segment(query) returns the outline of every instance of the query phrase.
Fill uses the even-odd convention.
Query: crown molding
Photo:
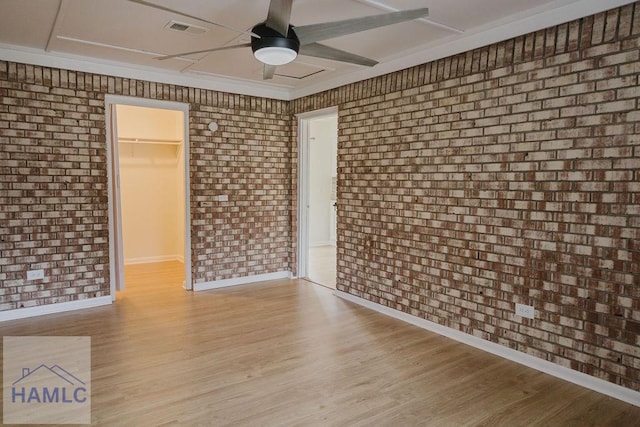
[[[154,68],[98,59],[94,58],[53,52],[46,52],[42,50],[12,45],[0,44],[0,60],[93,73],[118,77],[136,79],[225,92],[246,95],[282,100],[290,100],[290,88],[285,86],[267,85],[252,81],[198,73],[193,73],[162,70]]]

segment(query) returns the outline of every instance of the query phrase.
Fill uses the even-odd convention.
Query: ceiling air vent
[[[164,27],[171,30],[183,32],[191,34],[201,34],[208,31],[206,28],[201,27],[176,21],[171,21]]]

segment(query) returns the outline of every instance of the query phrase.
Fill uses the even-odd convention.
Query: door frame
[[[297,197],[298,209],[297,215],[298,225],[297,248],[297,276],[303,278],[308,276],[309,264],[309,203],[310,181],[310,137],[309,133],[311,120],[324,118],[335,115],[338,116],[338,107],[334,106],[318,110],[302,113],[296,115],[298,122],[298,193]]]
[[[183,112],[183,138],[185,197],[185,243],[184,254],[185,276],[185,289],[192,290],[192,278],[191,233],[190,199],[189,130],[189,104],[177,102],[107,94],[105,98],[107,157],[107,164],[109,224],[109,250],[110,290],[113,301],[116,297],[116,290],[119,290],[121,285],[118,281],[117,269],[124,266],[119,266],[116,257],[117,252],[122,253],[123,242],[122,237],[121,217],[117,222],[114,217],[115,207],[120,205],[120,196],[119,185],[117,185],[118,191],[115,190],[114,179],[119,178],[119,161],[117,150],[112,149],[111,120],[111,110],[114,105],[124,105],[176,111]]]

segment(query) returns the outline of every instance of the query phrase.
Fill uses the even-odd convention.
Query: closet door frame
[[[190,196],[189,149],[189,104],[185,103],[115,95],[105,95],[107,163],[109,227],[109,252],[110,286],[112,300],[116,299],[116,291],[124,288],[123,278],[117,272],[123,267],[119,264],[117,254],[122,252],[123,243],[122,239],[121,220],[115,216],[119,213],[115,207],[120,206],[120,196],[119,185],[113,185],[119,183],[119,161],[117,157],[117,150],[114,139],[118,135],[112,135],[111,127],[117,124],[112,122],[113,118],[111,112],[116,105],[124,105],[176,111],[183,111],[183,137],[185,198],[184,202],[185,214],[185,249],[184,254],[185,276],[185,290],[193,290],[192,277],[191,234]]]

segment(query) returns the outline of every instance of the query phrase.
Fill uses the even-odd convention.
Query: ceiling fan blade
[[[179,15],[185,17],[203,22],[216,26],[237,32],[242,34],[246,34],[255,37],[260,38],[260,36],[252,32],[226,25],[204,19],[203,18],[184,13],[167,7],[153,3],[143,0],[127,0],[131,2],[138,4]]]
[[[263,80],[269,80],[273,78],[275,74],[276,68],[276,66],[265,64],[264,63],[263,76]]]
[[[309,56],[326,59],[349,63],[371,67],[379,63],[377,61],[341,50],[318,43],[311,43],[300,47],[299,54]]]
[[[294,27],[294,30],[299,40],[301,45],[310,44],[319,41],[359,32],[424,17],[428,15],[428,8],[421,8],[419,9],[407,10],[357,18],[339,21]]]
[[[252,45],[249,43],[242,43],[244,44],[233,45],[214,48],[195,51],[179,53],[178,54],[168,55],[156,57],[153,59],[164,60],[179,57],[188,56],[194,54],[211,52],[227,50],[245,47],[249,47]]]
[[[292,0],[271,0],[269,7],[267,19],[265,23],[268,27],[278,32],[282,35],[286,37],[288,33],[292,6]]]

